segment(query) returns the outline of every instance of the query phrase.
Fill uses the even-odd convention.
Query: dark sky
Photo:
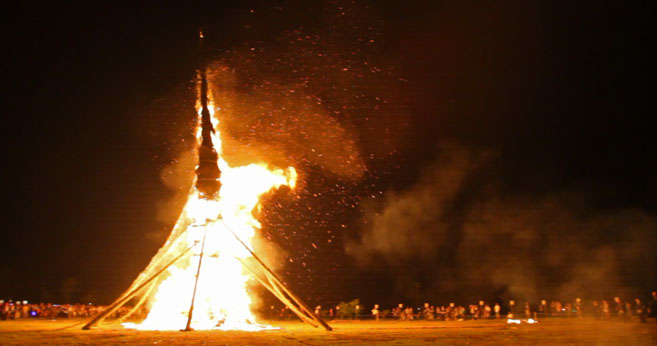
[[[171,217],[160,216],[177,194],[161,178],[184,150],[194,116],[194,76],[200,60],[196,32],[201,25],[205,28],[209,59],[236,71],[236,100],[245,117],[225,122],[236,143],[274,147],[302,172],[303,186],[294,199],[280,191],[265,204],[263,234],[283,249],[281,272],[301,294],[321,303],[359,298],[369,301],[436,299],[448,294],[457,299],[552,296],[642,294],[657,286],[654,247],[657,242],[657,150],[654,127],[647,125],[652,112],[652,67],[647,4],[628,7],[622,2],[441,2],[361,2],[247,1],[194,6],[184,3],[131,6],[63,3],[47,7],[29,3],[12,12],[4,36],[5,84],[5,225],[0,252],[0,297],[37,300],[57,295],[64,279],[76,278],[78,299],[94,291],[97,301],[106,302],[122,291],[148,262],[172,227]],[[252,110],[281,98],[272,90],[296,87],[303,96],[283,98],[303,109],[302,97],[323,99],[317,119],[298,111],[311,138],[298,143],[299,128],[285,127],[281,138],[259,122],[292,116],[275,113],[260,117]],[[316,145],[327,156],[326,163],[291,148]],[[344,130],[344,137],[332,142],[321,131],[325,124]],[[354,154],[363,169],[337,163],[342,151]],[[230,124],[242,122],[259,131],[248,136]],[[610,289],[581,293],[587,280]]]

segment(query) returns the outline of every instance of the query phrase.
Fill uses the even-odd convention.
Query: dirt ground
[[[635,321],[627,322],[614,320],[602,321],[591,319],[544,319],[537,324],[507,325],[504,320],[447,322],[429,321],[402,322],[398,321],[330,321],[334,331],[328,332],[295,322],[273,321],[269,323],[282,329],[256,332],[220,331],[168,332],[126,330],[119,326],[105,326],[89,331],[80,330],[82,320],[46,320],[0,321],[0,345],[285,345],[421,345],[436,344],[459,345],[508,345],[512,344],[533,345],[657,345],[657,326],[653,320],[645,325]]]

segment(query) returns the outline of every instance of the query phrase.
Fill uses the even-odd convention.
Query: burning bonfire
[[[201,173],[174,230],[165,244],[144,272],[132,285],[139,285],[140,278],[149,276],[167,259],[193,246],[185,258],[168,269],[168,277],[152,287],[151,306],[148,317],[141,323],[126,325],[137,329],[160,330],[177,330],[186,325],[189,316],[191,293],[195,292],[191,329],[211,329],[217,327],[224,329],[253,329],[255,320],[250,310],[251,300],[246,291],[248,276],[244,275],[241,260],[245,260],[252,255],[239,244],[235,236],[249,243],[260,225],[251,212],[258,206],[260,196],[272,189],[285,185],[293,188],[296,180],[296,173],[293,167],[286,169],[269,169],[264,163],[238,167],[231,167],[219,157],[218,166],[221,173],[219,190],[216,195],[203,186]],[[219,133],[215,132],[211,137],[217,148],[221,147]],[[200,162],[199,170],[204,168]],[[214,109],[211,103],[209,109]]]
[[[131,300],[136,300],[136,304],[118,320],[121,322],[144,306],[148,307],[148,316],[139,323],[123,323],[124,327],[145,330],[205,330],[212,329],[235,330],[258,330],[272,327],[256,324],[255,317],[250,310],[251,300],[247,291],[247,281],[253,277],[285,304],[304,321],[316,327],[321,324],[326,330],[332,330],[322,319],[314,315],[302,301],[290,291],[251,249],[251,241],[260,225],[253,215],[253,211],[260,206],[260,197],[269,191],[284,186],[295,188],[297,173],[293,167],[271,169],[265,164],[250,164],[245,166],[231,167],[221,156],[221,138],[217,129],[218,121],[214,114],[215,107],[209,97],[206,72],[203,67],[200,72],[199,100],[198,105],[199,123],[197,135],[199,161],[196,172],[196,181],[175,227],[167,240],[146,268],[116,301],[82,328],[87,329],[98,324],[106,317]]]

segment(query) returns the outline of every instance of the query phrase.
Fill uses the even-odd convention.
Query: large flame
[[[240,259],[251,257],[249,253],[233,234],[249,244],[260,224],[253,216],[254,209],[258,207],[260,197],[272,189],[285,185],[293,189],[296,181],[296,170],[292,167],[285,169],[271,169],[265,164],[251,164],[246,166],[232,167],[221,157],[221,141],[216,117],[212,116],[214,128],[218,130],[213,136],[213,143],[219,154],[218,164],[221,171],[221,188],[217,199],[209,200],[201,198],[196,190],[192,191],[174,230],[168,241],[134,285],[143,279],[144,273],[153,271],[162,258],[171,258],[196,243],[188,256],[168,269],[164,279],[151,289],[149,297],[150,310],[145,320],[138,324],[124,323],[126,327],[147,330],[179,330],[185,328],[187,321],[204,239],[202,264],[197,286],[191,327],[198,330],[217,329],[231,329],[250,330],[261,329],[250,309],[251,301],[246,288],[249,276],[245,275]],[[209,108],[213,116],[215,107],[210,99]],[[198,135],[199,142],[201,132],[199,128]]]

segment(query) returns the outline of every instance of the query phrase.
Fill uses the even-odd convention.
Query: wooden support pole
[[[148,287],[135,306],[131,308],[131,310],[127,313],[119,318],[116,323],[121,323],[129,317],[138,309],[143,305],[148,297],[155,286],[155,282],[152,282]]]
[[[275,287],[279,291],[281,295],[286,295],[296,303],[300,310],[302,310],[305,314],[307,316],[317,323],[322,325],[326,329],[331,332],[332,328],[327,324],[318,316],[309,310],[309,308],[282,283],[270,273],[265,272],[273,287]],[[280,292],[281,289],[284,292]]]
[[[118,299],[107,308],[103,311],[98,314],[89,322],[81,329],[88,330],[92,327],[98,324],[103,320],[109,315],[117,310],[131,299],[143,288],[151,282],[162,274],[162,273],[193,248],[199,242],[196,242],[176,257],[160,270],[136,288],[130,292],[124,295]]]
[[[321,317],[314,314],[305,304],[301,299],[289,290],[268,266],[240,239],[235,232],[234,232],[221,220],[224,225],[229,232],[231,232],[238,242],[242,244],[256,261],[260,264],[262,268],[269,280],[272,285],[277,287],[283,290],[290,298],[296,302],[298,306],[308,314],[311,318],[324,327],[327,331],[331,331],[332,329]]]
[[[192,331],[191,325],[195,299],[197,290],[198,283],[200,275],[202,262],[204,254],[204,250],[207,234],[207,222],[204,230],[204,234],[202,242],[201,249],[195,282],[190,308],[188,314],[188,318],[186,326],[182,331]]]
[[[245,244],[233,231],[229,229],[229,230],[234,236],[250,253],[253,257],[262,267],[272,286],[282,289],[299,307],[300,309],[305,311],[308,316],[324,327],[327,331],[331,331],[333,329],[319,316],[315,315],[299,297],[292,293],[290,289],[285,286],[282,282],[268,266]]]
[[[294,304],[290,299],[290,297],[285,294],[280,290],[280,286],[271,281],[268,276],[268,278],[270,285],[275,291],[281,301],[304,321],[314,327],[318,327],[319,325],[311,314],[309,314],[303,310],[300,306]]]
[[[148,265],[133,282],[123,294],[116,299],[118,300],[122,298],[143,282],[147,278],[147,274],[152,271],[163,261],[165,256],[160,254],[166,254],[177,242],[181,235],[186,232],[180,232],[174,236],[172,233],[169,237],[162,248],[161,248]]]
[[[317,323],[301,311],[291,302],[288,299],[278,288],[273,285],[268,281],[262,278],[240,258],[236,257],[242,264],[245,268],[251,272],[258,282],[259,282],[267,289],[277,298],[299,317],[302,321],[307,323],[314,327],[318,327]]]

